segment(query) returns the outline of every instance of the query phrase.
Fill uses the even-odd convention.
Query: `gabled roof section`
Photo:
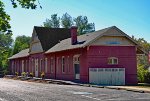
[[[24,49],[26,50],[23,50],[16,54],[11,57],[7,58],[9,59],[12,59],[25,57],[29,56],[29,49]]]
[[[109,33],[106,33],[112,30],[113,29],[114,29],[120,32],[122,37],[123,36],[124,36],[137,46],[141,51],[142,52],[144,53],[144,51],[140,49],[140,47],[137,42],[136,42],[129,36],[122,31],[118,28],[115,26],[111,26],[113,27],[109,27],[101,30],[86,34],[82,35],[81,35],[77,37],[78,43],[74,45],[71,44],[71,38],[70,38],[60,41],[61,42],[55,45],[55,46],[51,48],[47,51],[44,53],[49,53],[56,52],[60,51],[73,49],[78,48],[83,48],[90,45],[91,44],[101,37],[107,35],[109,36]]]
[[[53,28],[43,27],[39,27],[35,26],[34,29],[37,34],[38,37],[41,43],[43,50],[46,51],[51,48],[58,43],[60,43],[58,42],[67,38],[71,37],[70,29],[62,28]]]

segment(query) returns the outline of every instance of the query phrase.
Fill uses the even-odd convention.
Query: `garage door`
[[[89,82],[93,84],[108,85],[125,85],[125,68],[89,68]]]

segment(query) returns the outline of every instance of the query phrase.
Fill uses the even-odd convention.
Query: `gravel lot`
[[[118,90],[103,88],[84,87],[83,86],[67,85],[49,84],[36,83],[32,82],[23,81],[7,79],[0,78],[0,101],[150,101],[150,94],[148,93],[141,93],[126,91],[122,90]]]

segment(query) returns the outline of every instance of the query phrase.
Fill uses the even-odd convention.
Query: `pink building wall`
[[[21,61],[24,60],[29,60],[27,65],[27,69],[25,69],[25,72],[32,72],[31,69],[32,67],[33,69],[33,73],[35,73],[35,65],[32,64],[31,61],[37,59],[39,60],[38,63],[38,69],[40,70],[40,59],[42,59],[43,60],[42,65],[42,70],[38,73],[40,78],[41,71],[45,71],[45,63],[44,59],[47,58],[47,72],[45,72],[46,76],[46,78],[56,79],[71,80],[75,80],[75,75],[73,63],[73,56],[77,54],[80,54],[80,81],[84,83],[88,83],[89,81],[89,68],[113,68],[117,67],[121,68],[125,68],[125,80],[126,84],[137,84],[137,74],[136,55],[136,50],[135,46],[91,46],[83,48],[68,50],[64,51],[47,54],[42,53],[30,55],[30,57],[14,59],[10,61],[15,61],[15,67],[14,69],[21,74]],[[118,59],[118,65],[108,65],[108,58],[110,57],[117,57]],[[61,61],[63,55],[65,59],[65,73],[62,73],[62,70]],[[52,69],[53,67],[53,72],[50,71],[50,68],[51,58],[53,58],[53,64]],[[68,67],[68,63],[67,59],[69,55],[69,69]],[[59,61],[58,62],[57,61],[57,57]],[[57,63],[58,63],[58,67],[57,64]]]
[[[75,80],[75,76],[73,62],[73,56],[77,54],[81,54],[80,57],[80,67],[86,67],[86,63],[85,59],[86,60],[85,56],[86,52],[85,49],[73,49],[75,50],[70,50],[59,52],[48,54],[46,54],[46,56],[48,59],[48,78],[68,80]],[[50,71],[50,60],[52,56],[54,60],[55,58],[55,66],[53,68],[54,72],[52,74]],[[62,68],[61,63],[62,55],[65,59],[65,71],[66,72],[62,73]],[[81,80],[84,79],[86,78],[83,76],[85,76],[83,71],[82,70],[84,69],[81,69],[80,76]],[[68,63],[67,59],[69,55],[69,69],[68,67]],[[58,67],[57,64],[57,62],[58,63]],[[57,61],[58,58],[58,62]]]
[[[35,54],[31,54],[29,58],[30,65],[29,68],[29,72],[33,72],[33,73],[35,77],[35,59],[38,59],[38,77],[40,77],[42,71],[43,73],[45,70],[44,60],[45,58],[44,53],[37,53]],[[41,65],[40,62],[41,58],[42,60]],[[32,61],[33,58],[33,63]],[[42,66],[42,67],[41,68],[41,66]]]
[[[113,68],[117,67],[121,68],[125,68],[125,80],[126,84],[137,84],[137,71],[136,54],[136,50],[135,46],[90,46],[88,51],[87,51],[88,67],[93,68],[91,67],[95,68],[93,67],[100,68],[109,68],[113,67]],[[108,65],[108,57],[117,57],[118,59],[118,65]]]
[[[18,72],[20,76],[22,72],[22,60],[24,60],[24,72],[28,72],[29,70],[29,57],[23,57],[21,58],[13,59],[9,61],[10,65],[10,70],[11,74],[15,74],[15,72]],[[12,64],[13,62],[13,66]]]

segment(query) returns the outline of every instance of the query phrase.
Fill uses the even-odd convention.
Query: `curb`
[[[105,88],[111,89],[122,90],[130,91],[134,92],[145,93],[150,93],[150,91],[139,90],[135,89],[126,88],[116,87],[110,87],[106,86]]]
[[[79,84],[79,86],[89,87],[102,88],[112,89],[119,90],[124,90],[133,92],[144,93],[150,93],[150,91],[139,90],[135,89],[125,88],[118,87],[104,86],[93,85],[85,84]]]

